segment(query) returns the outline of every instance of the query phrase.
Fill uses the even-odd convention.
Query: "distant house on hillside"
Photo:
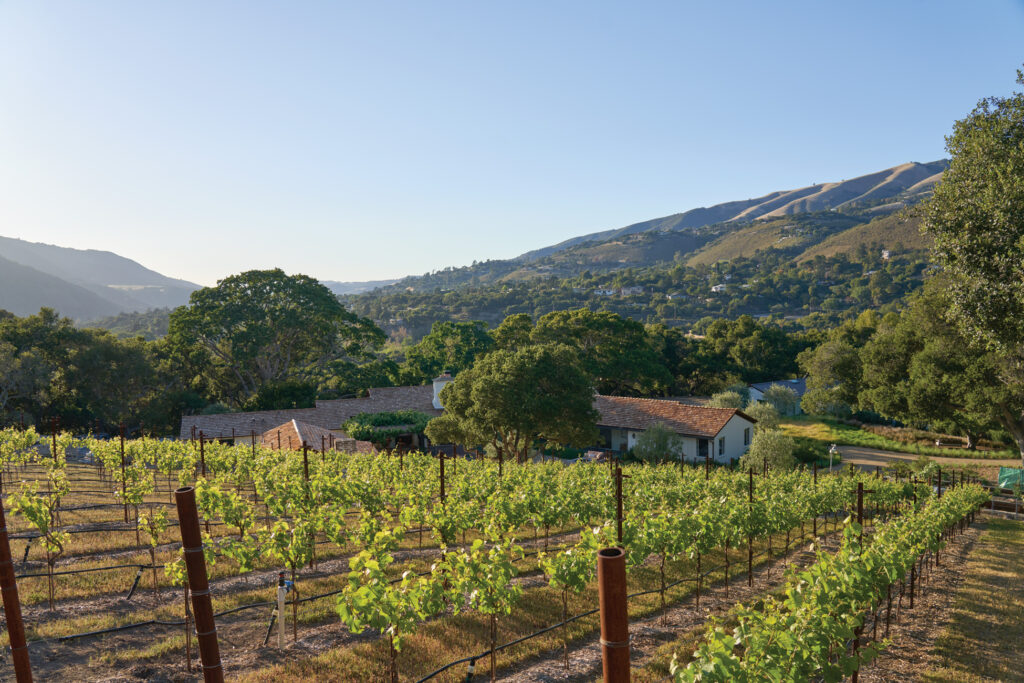
[[[682,437],[684,460],[703,461],[707,455],[719,463],[727,464],[743,455],[751,442],[755,420],[738,410],[687,405],[676,400],[636,398],[596,395],[594,405],[599,414],[598,428],[607,446],[616,451],[624,452],[634,447],[638,436],[652,426],[661,423]]]
[[[644,287],[640,286],[632,286],[628,287],[624,287],[620,289],[621,296],[628,296],[639,295],[644,293]]]
[[[792,414],[799,414],[802,412],[799,401],[806,391],[806,378],[797,378],[793,379],[777,380],[751,384],[748,385],[750,400],[751,404],[761,401],[766,391],[773,386],[782,386],[790,389],[797,395],[797,404]]]
[[[724,293],[727,289],[727,285],[723,283],[724,284],[718,284],[711,287],[711,293]]]
[[[593,289],[593,293],[598,296],[614,296],[619,292],[615,289],[601,288]]]

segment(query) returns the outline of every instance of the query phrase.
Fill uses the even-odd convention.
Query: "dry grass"
[[[1024,640],[1024,524],[1009,520],[989,519],[986,531],[967,560],[966,579],[955,600],[950,623],[935,643],[933,653],[940,663],[922,674],[923,681],[1007,681],[1024,679],[1024,670],[1021,663],[1020,645]]]

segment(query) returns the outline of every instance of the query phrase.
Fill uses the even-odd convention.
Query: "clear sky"
[[[357,2],[126,2],[0,0],[0,235],[75,247],[112,250],[168,275],[208,284],[239,271],[275,266],[329,280],[383,279],[522,253],[566,238],[702,206],[820,182],[846,179],[908,161],[931,161],[944,156],[943,135],[984,96],[1010,93],[1024,57],[1024,0],[803,2],[385,1]]]

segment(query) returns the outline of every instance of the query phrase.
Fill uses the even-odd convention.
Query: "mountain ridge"
[[[608,230],[578,236],[549,246],[527,252],[511,260],[534,261],[570,247],[592,241],[604,241],[639,232],[676,230],[705,227],[713,224],[773,218],[796,213],[849,208],[859,203],[873,202],[886,198],[895,198],[907,192],[907,199],[930,192],[948,165],[948,160],[942,159],[928,163],[909,162],[876,172],[841,181],[818,184],[792,190],[775,191],[759,197],[745,200],[736,200],[706,207],[701,207]]]
[[[200,288],[197,284],[169,277],[113,252],[93,249],[77,249],[0,236],[0,258],[4,260],[3,299],[9,306],[0,306],[21,315],[36,312],[40,306],[47,306],[77,320],[95,319],[132,311],[144,311],[156,308],[173,307],[186,303],[191,292]],[[36,292],[25,286],[25,282],[39,282],[39,288]],[[14,299],[13,292],[20,292],[22,299]],[[88,292],[94,297],[84,296],[81,290]],[[15,282],[16,272],[23,280]]]

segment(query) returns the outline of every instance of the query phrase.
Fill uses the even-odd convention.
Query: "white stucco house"
[[[661,423],[682,437],[684,460],[700,463],[709,455],[716,463],[727,464],[738,459],[745,453],[751,442],[755,421],[740,410],[688,405],[675,400],[636,398],[596,395],[594,405],[599,414],[598,427],[606,446],[615,451],[625,452],[635,445],[637,437],[651,426]]]

